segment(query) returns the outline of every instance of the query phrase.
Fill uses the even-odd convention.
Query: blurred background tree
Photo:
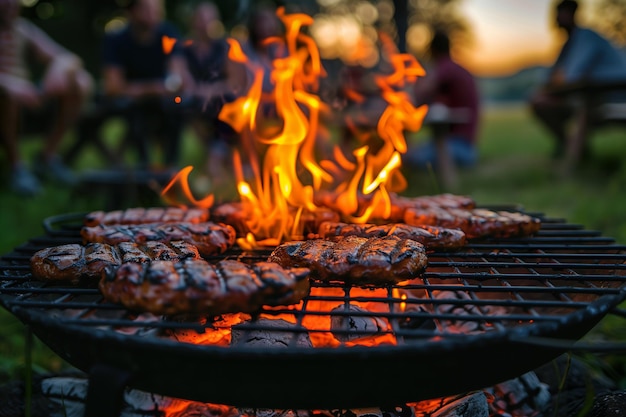
[[[626,22],[625,18],[626,14],[626,0],[598,0],[593,11],[593,23],[596,28],[608,37],[620,45],[625,46],[626,44]]]

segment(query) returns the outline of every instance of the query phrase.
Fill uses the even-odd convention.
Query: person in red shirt
[[[470,167],[475,165],[478,157],[477,146],[477,138],[481,109],[479,92],[475,78],[469,71],[453,60],[450,54],[450,40],[447,34],[437,30],[433,36],[429,48],[433,63],[433,67],[427,71],[427,75],[417,81],[415,91],[416,104],[429,104],[432,111],[443,106],[452,111],[456,111],[463,114],[466,119],[463,123],[452,124],[446,139],[448,150],[455,164],[461,167]],[[435,166],[436,161],[436,151],[434,143],[430,140],[408,150],[405,160],[408,164],[423,167]]]

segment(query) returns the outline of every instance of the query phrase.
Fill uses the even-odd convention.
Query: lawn
[[[470,195],[481,204],[518,203],[531,212],[540,212],[550,217],[562,218],[616,239],[618,243],[626,244],[626,216],[623,211],[626,206],[626,164],[622,162],[626,157],[626,138],[622,130],[605,130],[594,135],[589,158],[569,177],[560,176],[551,157],[552,143],[541,127],[531,118],[523,106],[488,108],[483,121],[480,142],[480,162],[476,168],[462,172],[458,187],[453,190],[441,190],[433,173],[407,170],[406,174],[409,184],[406,195],[431,194],[446,191]],[[4,254],[28,239],[43,234],[42,222],[46,217],[69,212],[81,212],[103,208],[104,197],[75,191],[50,184],[46,186],[44,194],[35,198],[25,199],[12,195],[4,185],[0,185],[0,231],[0,254]],[[0,310],[0,383],[21,374],[24,362],[24,326],[4,310]],[[33,350],[33,363],[36,370],[55,371],[66,365],[35,338]],[[198,142],[190,132],[185,132],[183,157],[185,163],[202,166],[204,157]],[[76,169],[82,171],[102,164],[94,149],[89,149],[82,154]],[[31,139],[23,142],[24,153],[31,158],[38,149],[37,140]],[[120,124],[114,121],[105,132],[113,140],[120,136]],[[411,138],[414,142],[421,139],[425,132]],[[616,325],[609,323],[604,326],[610,332]],[[625,374],[621,368],[616,373]]]

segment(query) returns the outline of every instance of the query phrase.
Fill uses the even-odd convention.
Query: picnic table
[[[582,81],[550,87],[548,92],[554,96],[563,98],[570,101],[574,105],[575,111],[572,128],[567,137],[566,148],[562,166],[563,173],[568,174],[577,166],[582,157],[582,153],[594,130],[600,127],[610,125],[626,125],[626,79],[615,81]],[[623,98],[617,96],[621,94]]]

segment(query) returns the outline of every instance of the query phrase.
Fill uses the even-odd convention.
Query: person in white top
[[[567,38],[554,64],[550,69],[545,85],[531,100],[531,109],[535,115],[556,139],[556,144],[554,156],[559,157],[563,155],[566,138],[566,126],[573,114],[573,106],[562,98],[549,94],[550,88],[561,85],[578,82],[591,81],[609,81],[626,80],[626,55],[608,40],[593,30],[578,25],[576,16],[578,8],[578,2],[574,0],[562,0],[556,7],[556,25],[567,34]]]
[[[0,143],[5,149],[10,172],[10,186],[17,193],[30,196],[40,192],[41,186],[38,178],[29,171],[21,156],[18,143],[21,113],[24,109],[37,110],[53,101],[55,112],[52,125],[46,133],[44,146],[34,168],[43,176],[68,184],[75,183],[75,176],[63,164],[56,151],[67,129],[76,121],[83,103],[92,90],[93,80],[78,57],[57,43],[43,31],[27,20],[20,17],[19,0],[0,0]],[[26,59],[27,53],[31,53],[46,69],[39,84],[33,81]]]

